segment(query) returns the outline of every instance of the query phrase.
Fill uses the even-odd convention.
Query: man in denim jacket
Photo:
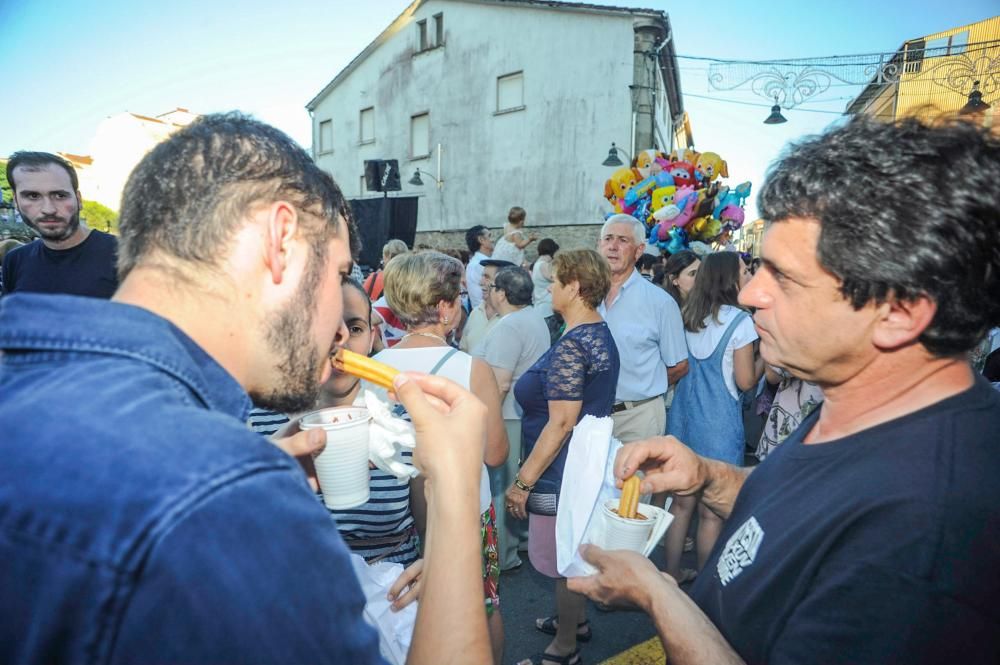
[[[334,523],[314,497],[297,461],[245,426],[252,399],[275,410],[296,411],[309,407],[330,371],[327,354],[344,335],[340,281],[351,270],[349,211],[337,186],[284,133],[237,114],[203,117],[155,148],[137,167],[126,186],[121,214],[120,287],[111,302],[63,295],[15,294],[0,301],[0,423],[0,651],[0,662],[210,662],[381,663],[376,632],[361,618],[364,600]],[[479,574],[477,497],[484,409],[471,395],[440,379],[400,376],[395,391],[413,416],[419,435],[414,461],[428,477],[428,535],[421,602],[410,655],[411,662],[484,661],[489,658]],[[323,444],[302,434],[285,448],[303,454]]]

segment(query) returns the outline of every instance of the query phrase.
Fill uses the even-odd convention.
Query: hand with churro
[[[389,390],[393,390],[393,381],[399,371],[385,364],[361,354],[356,353],[344,348],[339,348],[331,357],[331,361],[336,370],[359,378]]]
[[[619,516],[629,519],[637,519],[637,514],[640,491],[640,479],[637,475],[633,475],[624,481],[618,511]]]

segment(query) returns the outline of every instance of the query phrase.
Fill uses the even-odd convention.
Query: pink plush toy
[[[721,210],[719,218],[724,228],[728,228],[732,230],[737,230],[743,225],[745,217],[744,209],[734,204],[728,204]]]

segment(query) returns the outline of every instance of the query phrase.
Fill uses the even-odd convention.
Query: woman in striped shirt
[[[330,511],[343,538],[350,549],[370,563],[383,560],[409,565],[420,557],[418,532],[423,533],[424,495],[421,480],[401,480],[376,468],[370,470],[370,497],[368,503],[356,508]],[[354,352],[370,355],[374,338],[371,323],[371,303],[361,284],[349,279],[344,282],[344,297],[344,320],[350,334],[345,346]],[[333,375],[321,388],[316,408],[362,404],[359,379],[334,371]],[[250,426],[260,434],[271,435],[283,429],[278,435],[292,434],[297,427],[286,414],[256,409],[250,415]],[[408,450],[403,456],[412,455]]]

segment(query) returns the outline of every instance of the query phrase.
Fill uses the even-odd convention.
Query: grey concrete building
[[[613,142],[629,155],[652,146],[667,151],[693,143],[683,108],[671,26],[665,11],[536,0],[416,0],[307,104],[313,123],[313,154],[319,165],[332,174],[349,198],[380,196],[365,189],[364,160],[397,159],[402,177],[402,195],[419,196],[417,241],[444,247],[464,245],[459,232],[475,224],[501,228],[511,205],[520,205],[528,211],[528,226],[568,247],[593,244],[596,228],[610,208],[603,198],[603,184],[614,169],[601,165]],[[422,187],[408,183],[419,168]]]

